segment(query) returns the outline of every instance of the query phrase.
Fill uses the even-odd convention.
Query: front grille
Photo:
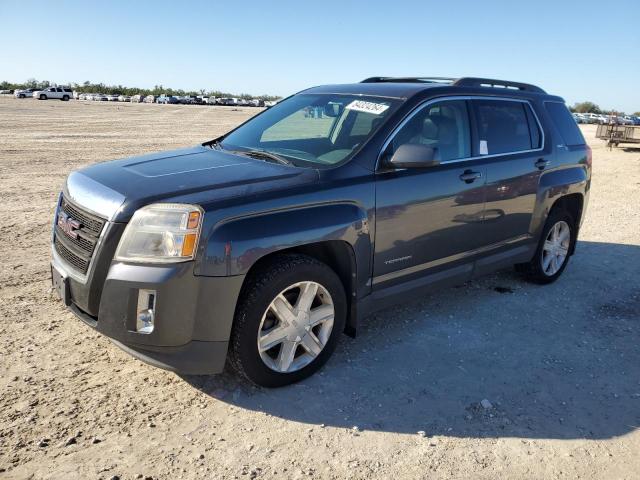
[[[63,195],[61,202],[60,209],[76,220],[80,221],[83,226],[83,230],[93,233],[94,236],[99,236],[101,232],[105,222],[104,220],[94,215],[88,213],[68,202]]]
[[[84,258],[78,255],[68,248],[57,238],[54,241],[54,245],[57,253],[70,265],[81,272],[86,273],[90,262],[90,258]]]
[[[54,235],[54,247],[57,253],[71,266],[82,274],[86,274],[100,236],[105,224],[105,220],[90,213],[68,201],[63,195],[60,204],[58,216],[55,220]],[[58,219],[61,212],[67,215],[69,219],[78,222],[79,226],[73,228],[71,232],[65,230],[58,225]]]

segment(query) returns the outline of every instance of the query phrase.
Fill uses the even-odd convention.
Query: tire
[[[62,101],[69,101],[69,97],[68,95],[64,95],[62,98]]]
[[[25,98],[25,95],[20,94],[20,95],[17,97],[21,99]]]
[[[335,349],[339,337],[344,329],[347,311],[346,295],[341,281],[333,270],[323,263],[305,255],[283,254],[277,256],[248,279],[243,289],[236,312],[230,341],[229,364],[240,374],[259,386],[268,387],[280,387],[297,382],[315,373],[329,358]],[[309,308],[304,307],[303,292],[308,292],[306,299],[310,304]],[[276,308],[287,315],[276,316]],[[263,351],[258,346],[260,340],[265,345]],[[323,322],[314,325],[321,317]],[[331,320],[331,306],[334,314]]]
[[[575,246],[577,231],[575,219],[566,211],[561,209],[553,209],[547,219],[537,248],[533,258],[529,263],[516,265],[516,269],[524,274],[529,281],[540,284],[548,284],[556,281],[562,274],[568,263]],[[564,241],[553,240],[555,234],[559,234],[559,240],[568,235]],[[547,240],[551,242],[547,248]]]
[[[47,100],[47,96],[43,94],[42,93],[39,97],[40,100]]]

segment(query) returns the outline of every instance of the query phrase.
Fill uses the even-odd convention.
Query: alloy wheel
[[[563,220],[553,225],[548,234],[543,246],[541,260],[543,273],[548,276],[553,276],[561,269],[566,260],[568,254],[571,238],[571,231],[568,223]]]
[[[275,297],[264,313],[258,330],[257,343],[259,353],[262,360],[267,367],[280,373],[289,373],[303,368],[315,359],[323,350],[330,338],[335,318],[335,308],[331,297],[326,288],[317,282],[307,281],[294,284],[286,288]]]

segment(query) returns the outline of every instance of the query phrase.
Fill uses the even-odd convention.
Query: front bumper
[[[116,345],[142,361],[161,368],[184,374],[209,374],[220,373],[224,367],[235,307],[245,276],[217,277],[194,276],[192,262],[169,265],[150,266],[112,262],[101,290],[98,315],[91,315],[79,306],[74,297],[84,287],[76,282],[70,292],[70,310],[92,328],[110,338]],[[154,329],[149,333],[136,332],[137,303],[139,290],[154,290],[156,294]],[[68,272],[68,267],[54,258],[53,266],[64,275]],[[92,288],[87,284],[84,288]]]

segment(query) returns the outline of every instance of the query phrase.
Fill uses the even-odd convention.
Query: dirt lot
[[[194,144],[220,134],[257,111],[244,108],[45,102],[0,98],[0,431],[0,478],[110,479],[241,478],[576,478],[595,479],[638,478],[640,467],[640,198],[640,148],[606,150],[590,125],[583,130],[594,150],[594,176],[590,203],[577,252],[560,282],[544,287],[528,284],[509,271],[382,312],[367,320],[355,341],[344,337],[332,359],[318,376],[294,386],[277,390],[259,390],[227,374],[217,377],[181,377],[143,365],[72,317],[50,293],[48,272],[50,224],[56,196],[68,171],[102,160]],[[480,405],[485,398],[492,408]]]

